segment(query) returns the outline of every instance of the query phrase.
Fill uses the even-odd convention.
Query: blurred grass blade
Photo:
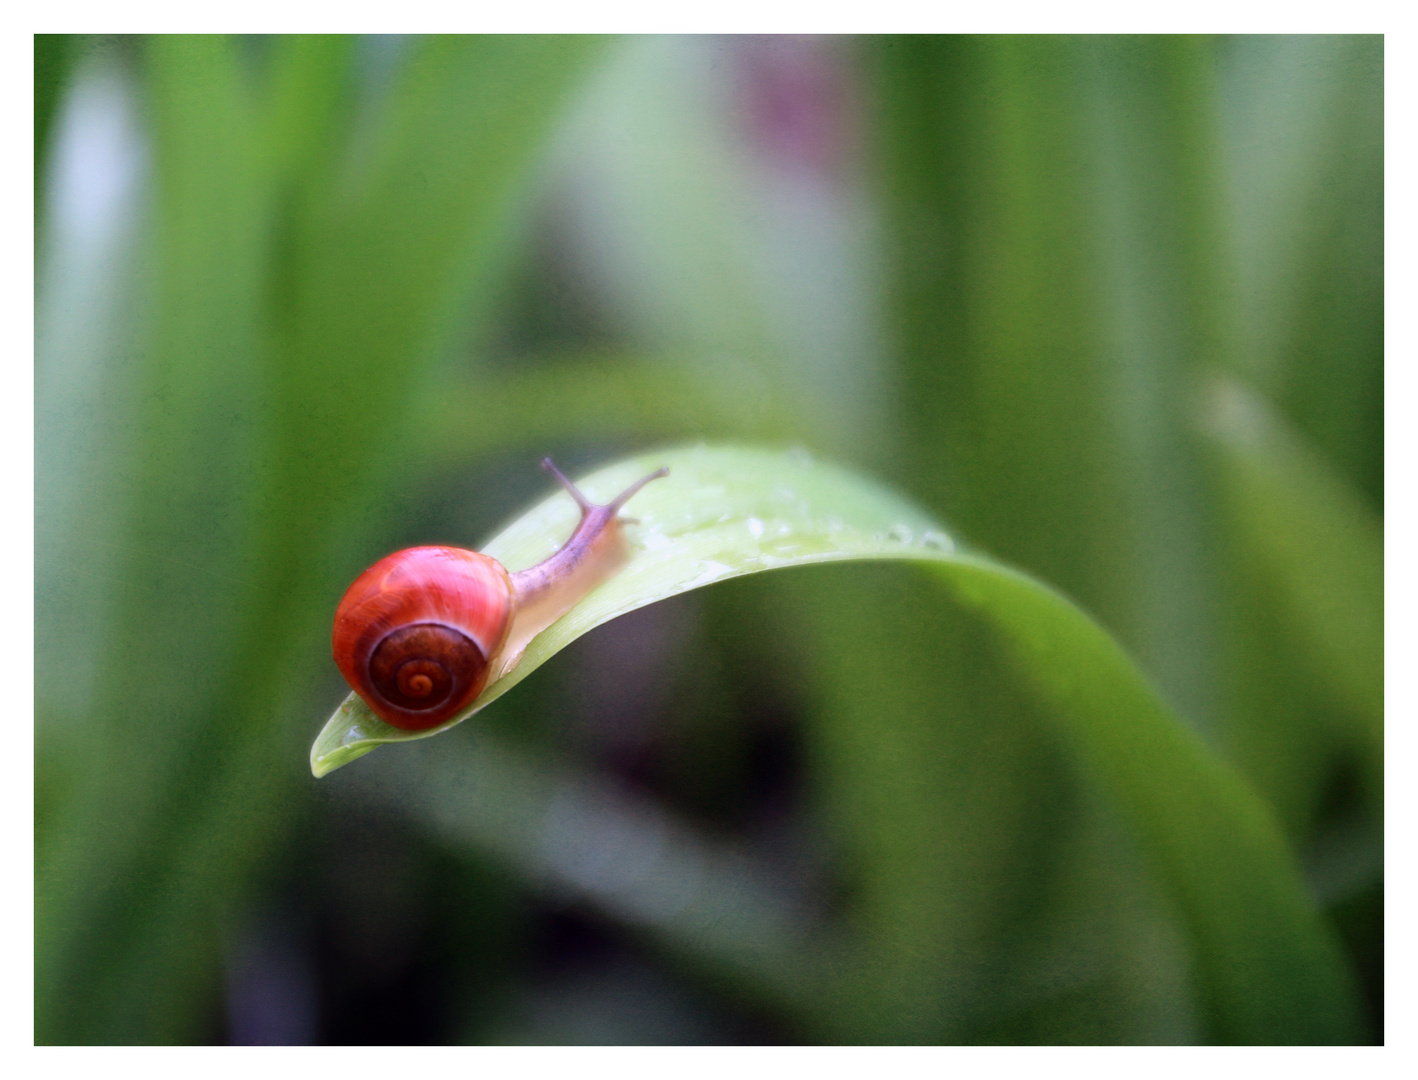
[[[1110,396],[1110,372],[1097,296],[1100,260],[1086,133],[1087,73],[1076,38],[918,36],[869,38],[869,54],[879,83],[883,186],[893,224],[888,250],[894,261],[893,330],[903,359],[903,415],[914,451],[911,493],[948,510],[963,535],[1083,599],[1114,630],[1130,640],[1137,570],[1127,541],[1134,527]]]
[[[1237,369],[1296,426],[1307,442],[1375,508],[1383,502],[1384,39],[1380,34],[1255,36],[1236,40],[1219,65],[1228,88],[1226,122],[1228,167],[1238,290],[1246,310],[1244,364]]]
[[[235,49],[227,39],[166,36],[154,42],[145,74],[155,208],[146,235],[131,236],[124,257],[145,271],[137,346],[85,371],[69,367],[110,409],[99,418],[118,437],[56,475],[53,498],[102,487],[96,515],[47,524],[59,534],[37,545],[37,578],[58,580],[88,566],[83,548],[96,549],[113,581],[95,590],[104,633],[94,652],[93,695],[76,711],[66,692],[53,697],[57,720],[78,734],[65,763],[78,797],[63,809],[45,847],[36,851],[36,1039],[42,1041],[171,1040],[187,1024],[193,966],[205,963],[188,918],[168,918],[166,907],[181,905],[198,874],[167,875],[184,860],[182,832],[195,818],[190,805],[213,795],[202,782],[187,790],[172,778],[204,774],[193,751],[238,725],[209,721],[221,707],[228,670],[222,653],[251,593],[249,510],[257,373],[264,342],[251,310],[264,242],[262,191],[253,164],[253,136]],[[46,456],[75,454],[86,432],[57,425],[44,432]],[[46,648],[36,668],[62,663],[69,649]],[[37,614],[37,638],[49,645],[51,613]],[[141,136],[123,147],[148,165]]]
[[[35,220],[37,233],[43,221],[44,181],[50,156],[52,130],[63,90],[73,76],[78,52],[74,35],[60,34],[35,34],[33,42],[34,74],[34,166]]]
[[[88,570],[75,541],[96,545],[111,576],[88,708],[64,709],[74,691],[42,703],[56,728],[74,732],[63,779],[75,798],[55,807],[36,857],[36,1039],[46,1042],[161,1042],[190,1040],[214,972],[214,928],[291,816],[291,706],[296,670],[321,637],[318,598],[340,572],[330,553],[349,543],[366,498],[389,477],[452,328],[468,323],[461,304],[509,230],[518,191],[560,105],[597,50],[597,38],[444,38],[413,42],[388,87],[370,95],[368,124],[355,125],[346,91],[355,43],[341,38],[275,38],[261,65],[232,38],[171,35],[136,40],[153,151],[154,196],[149,232],[123,254],[152,272],[140,345],[94,365],[93,384],[66,397],[133,403],[130,416],[103,417],[124,439],[74,465],[88,427],[51,425],[42,437],[60,446],[36,463],[56,485],[45,501],[66,509],[100,486],[113,528],[83,522],[82,536],[40,536],[36,580],[61,581]],[[73,650],[50,614],[37,607],[37,641],[58,643],[36,665],[61,665]],[[381,430],[381,439],[329,440],[329,430]]]
[[[560,146],[576,177],[570,198],[582,209],[572,238],[577,251],[639,347],[662,355],[672,343],[678,365],[709,381],[732,382],[746,366],[750,376],[737,397],[741,408],[751,408],[758,395],[789,403],[788,422],[811,431],[811,444],[857,460],[879,454],[890,439],[884,404],[887,392],[874,323],[874,276],[866,242],[873,214],[843,177],[793,168],[791,137],[762,138],[754,128],[765,123],[755,97],[773,92],[756,84],[772,67],[764,62],[783,46],[771,40],[727,40],[704,36],[640,36],[617,43],[615,58]],[[811,102],[813,125],[832,131],[849,127],[827,94]],[[810,70],[825,61],[833,39],[786,44]],[[719,102],[729,94],[744,94],[740,114],[725,113]]]
[[[484,731],[471,738],[412,747],[373,768],[353,771],[337,780],[374,802],[395,808],[472,857],[492,859],[530,881],[549,881],[625,924],[646,930],[666,943],[792,1002],[801,1011],[822,1010],[821,972],[806,957],[832,949],[835,934],[814,934],[802,917],[800,898],[778,868],[669,811],[658,800],[631,792],[593,770],[575,768],[528,751]]]
[[[1312,664],[1347,714],[1361,719],[1360,728],[1350,734],[1362,741],[1376,780],[1381,780],[1383,720],[1383,531],[1353,487],[1333,470],[1263,400],[1232,379],[1217,383],[1205,421],[1221,455],[1228,513],[1237,541],[1266,576],[1285,608],[1286,623],[1298,637]]]
[[[723,359],[712,376],[663,356],[553,350],[520,368],[444,385],[425,429],[427,456],[446,463],[479,462],[496,453],[509,456],[523,451],[530,460],[550,446],[576,440],[619,439],[640,443],[692,430],[705,438],[752,440],[807,441],[806,424],[800,421],[791,398],[770,396],[753,365]],[[476,414],[478,424],[467,422]]]
[[[868,53],[878,79],[882,185],[890,213],[895,332],[903,359],[903,417],[911,437],[910,491],[947,511],[961,535],[1075,596],[1124,643],[1188,720],[1203,725],[1214,706],[1208,617],[1212,585],[1204,552],[1196,458],[1176,402],[1187,399],[1189,366],[1227,346],[1216,274],[1209,52],[1203,42],[1183,37],[914,36],[869,38]]]
[[[698,447],[643,455],[611,465],[580,481],[591,499],[605,500],[648,470],[668,464],[672,476],[636,496],[633,561],[532,643],[521,666],[483,694],[472,710],[484,707],[574,639],[615,616],[688,589],[767,569],[855,559],[910,559],[928,563],[949,592],[993,624],[1018,670],[1058,722],[1062,736],[1120,810],[1156,877],[1183,915],[1200,981],[1222,1039],[1239,1042],[1344,1042],[1357,1037],[1354,1001],[1338,956],[1304,891],[1277,828],[1263,802],[1170,713],[1112,639],[1072,605],[1029,578],[977,556],[961,554],[927,516],[881,486],[797,453]],[[381,744],[437,733],[404,733],[383,724],[356,697],[339,708],[312,748],[312,770],[321,776]],[[500,533],[485,549],[514,571],[548,555],[574,526],[577,510],[562,494],[548,499]]]

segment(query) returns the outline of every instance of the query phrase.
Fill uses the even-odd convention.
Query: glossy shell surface
[[[356,578],[337,608],[333,632],[333,657],[347,681],[382,719],[407,731],[436,727],[470,704],[486,683],[490,659],[496,655],[506,637],[511,617],[512,584],[501,565],[488,556],[458,548],[433,546],[405,549],[382,559]]]

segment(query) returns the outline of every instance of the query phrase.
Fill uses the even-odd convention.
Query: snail
[[[546,561],[512,574],[487,554],[451,547],[422,545],[388,555],[363,572],[347,590],[336,611],[333,632],[334,660],[348,683],[380,718],[404,730],[424,730],[442,724],[470,704],[487,685],[515,666],[532,639],[623,566],[631,552],[618,511],[649,481],[669,474],[664,467],[634,483],[606,506],[593,504],[547,458],[542,463],[578,503],[582,520],[566,543]]]

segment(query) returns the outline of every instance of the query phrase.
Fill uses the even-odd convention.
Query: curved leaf
[[[642,455],[603,469],[576,482],[592,500],[608,500],[645,473],[667,464],[671,475],[636,494],[626,513],[638,521],[627,529],[635,552],[629,565],[531,643],[518,666],[492,685],[461,716],[428,731],[406,732],[384,723],[353,693],[342,703],[315,741],[311,754],[312,773],[320,777],[383,744],[427,737],[455,725],[495,700],[566,645],[600,624],[632,610],[694,588],[736,576],[779,567],[852,559],[941,557],[955,550],[952,539],[919,510],[880,486],[815,460],[800,450],[778,455],[750,449],[698,447]],[[571,534],[580,514],[572,500],[559,490],[481,548],[513,572],[544,560]]]
[[[1180,913],[1192,941],[1198,978],[1212,1009],[1211,1022],[1220,1041],[1244,1043],[1324,1043],[1357,1041],[1360,1025],[1355,992],[1337,946],[1317,916],[1269,806],[1164,705],[1135,666],[1105,631],[1058,595],[1021,574],[982,561],[960,561],[939,568],[954,594],[992,621],[1021,674],[1057,718],[1066,740],[1121,811],[1149,864]]]
[[[520,666],[488,689],[463,718],[490,703],[576,637],[616,616],[691,588],[766,569],[854,559],[909,559],[925,562],[959,601],[991,621],[1024,682],[1048,708],[1073,752],[1123,814],[1147,863],[1180,913],[1194,954],[1198,977],[1220,1038],[1240,1042],[1347,1042],[1357,1037],[1358,1023],[1352,988],[1334,943],[1312,907],[1269,809],[1240,778],[1174,717],[1111,637],[1069,602],[1029,577],[979,556],[963,554],[924,513],[880,486],[803,454],[701,446],[639,456],[600,470],[579,483],[593,500],[607,500],[634,479],[663,464],[672,474],[635,497],[632,562],[531,643]],[[425,737],[438,732],[407,733],[384,725],[353,695],[336,712],[312,748],[312,770],[320,776],[385,743]],[[570,499],[558,492],[508,527],[483,549],[514,570],[543,559],[570,533],[578,514]]]

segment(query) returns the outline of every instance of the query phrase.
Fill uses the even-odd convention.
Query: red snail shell
[[[543,462],[581,506],[582,520],[568,542],[545,562],[511,575],[491,556],[458,548],[435,546],[409,548],[387,556],[362,573],[349,588],[336,610],[333,634],[334,659],[348,683],[381,719],[404,730],[423,730],[441,725],[472,703],[488,682],[514,667],[529,641],[563,614],[583,596],[617,571],[630,554],[618,511],[646,482],[668,473],[664,468],[642,479],[605,506],[590,503],[547,459]]]
[[[503,567],[487,555],[450,547],[415,547],[389,555],[365,571],[353,582],[336,611],[333,636],[334,657],[347,681],[381,717],[398,727],[414,730],[437,726],[474,699],[486,683],[490,661],[505,640],[511,619],[511,582]]]

